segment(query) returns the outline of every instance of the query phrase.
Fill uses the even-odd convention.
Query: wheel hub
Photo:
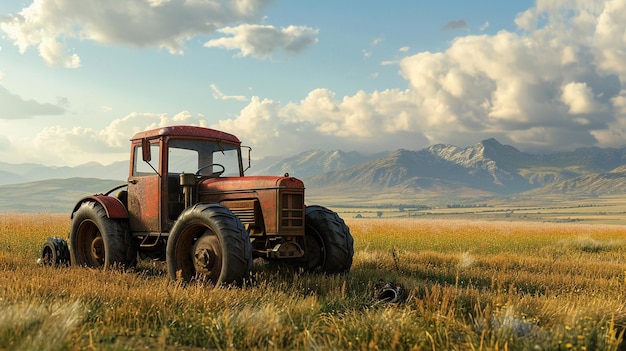
[[[96,259],[100,260],[104,259],[105,255],[104,241],[103,241],[102,237],[97,237],[92,241],[91,246],[91,250],[92,256]]]
[[[54,265],[54,263],[53,252],[51,248],[46,246],[43,250],[42,258],[41,262],[45,265]]]
[[[201,248],[195,252],[194,256],[196,263],[197,266],[202,267],[209,270],[214,265],[215,261],[215,254],[212,250],[205,248]]]
[[[195,242],[193,253],[193,261],[196,273],[203,274],[213,279],[218,278],[221,272],[221,263],[222,255],[220,243],[216,236],[212,235],[204,235]]]

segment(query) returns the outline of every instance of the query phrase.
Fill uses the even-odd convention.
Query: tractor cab
[[[186,181],[188,186],[194,186],[198,180],[205,178],[228,177],[242,177],[244,173],[240,142],[236,137],[230,134],[209,129],[186,126],[174,126],[137,133],[131,140],[131,164],[128,185],[128,206],[130,230],[136,234],[143,233],[149,236],[159,236],[170,231],[175,221],[184,209],[195,201],[189,197],[185,203],[185,186],[180,181]]]

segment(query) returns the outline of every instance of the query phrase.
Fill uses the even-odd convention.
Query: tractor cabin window
[[[149,176],[157,174],[155,170],[159,170],[159,143],[151,143],[150,148],[151,159],[149,162],[145,162],[142,157],[142,147],[139,145],[135,146],[134,155],[134,163],[133,176]]]
[[[193,173],[199,172],[199,176],[207,176],[218,173],[222,176],[239,176],[239,166],[237,146],[218,142],[212,142],[200,140],[170,140],[169,144],[168,169],[168,174]],[[225,172],[221,173],[222,169]]]

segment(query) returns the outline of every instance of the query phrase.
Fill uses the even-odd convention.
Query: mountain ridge
[[[40,164],[30,163],[14,164],[0,161],[0,185],[18,184],[20,183],[51,179],[60,179],[77,177],[80,178],[92,178],[126,180],[128,175],[128,161],[117,161],[107,165],[103,165],[94,161],[78,165],[73,167],[67,166],[47,166]]]
[[[606,194],[626,193],[626,182],[622,183],[626,174],[626,148],[581,148],[573,151],[547,154],[532,154],[521,151],[510,145],[503,145],[493,137],[464,148],[446,144],[436,144],[417,150],[400,149],[369,156],[353,151],[315,149],[284,158],[271,157],[254,162],[247,175],[282,175],[286,173],[304,180],[309,194],[329,196],[377,197],[413,199],[418,197],[473,198],[501,197],[517,194],[537,195],[552,194],[596,196]],[[106,166],[96,163],[89,163],[74,167],[50,167],[34,164],[11,164],[0,162],[0,193],[6,194],[12,190],[6,185],[31,182],[54,178],[91,178],[124,180],[128,172],[128,161],[120,161]]]
[[[508,194],[526,191],[550,183],[576,177],[591,172],[588,166],[577,167],[578,171],[571,170],[572,162],[568,161],[560,162],[569,167],[551,167],[555,160],[563,157],[558,155],[551,158],[544,155],[535,155],[522,152],[511,146],[503,145],[493,138],[487,139],[469,147],[461,148],[453,145],[437,144],[415,151],[400,149],[380,159],[371,160],[348,169],[335,171],[308,178],[308,184],[319,187],[344,183],[365,187],[375,186],[386,187],[396,186],[421,178],[458,182],[472,188],[497,194]],[[617,166],[614,161],[610,166]]]

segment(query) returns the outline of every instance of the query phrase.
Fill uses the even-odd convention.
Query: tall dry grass
[[[135,272],[98,271],[74,267],[56,269],[37,266],[35,260],[45,239],[50,236],[67,236],[70,221],[67,215],[39,214],[0,214],[0,349],[22,350],[149,349],[262,349],[266,349],[513,350],[618,350],[626,322],[624,291],[626,284],[626,227],[598,225],[486,222],[449,220],[391,219],[347,220],[355,240],[354,264],[350,273],[343,276],[322,276],[303,274],[260,262],[255,262],[254,283],[243,288],[214,290],[198,285],[182,286],[170,281],[162,264],[142,261]],[[395,304],[383,303],[375,299],[373,293],[379,280],[400,283],[407,291],[404,301]]]

